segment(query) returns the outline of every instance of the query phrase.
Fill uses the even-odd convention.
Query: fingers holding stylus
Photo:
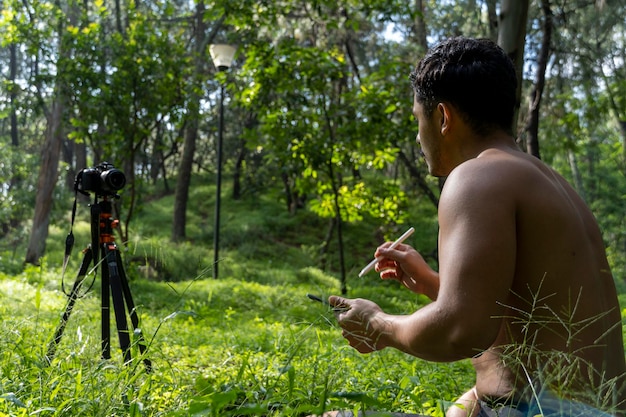
[[[391,243],[386,244],[389,249],[397,248],[405,240],[414,233],[415,229],[411,227],[402,235],[395,241]],[[360,278],[370,271],[375,268],[376,264],[382,260],[382,256],[376,256],[373,260],[360,271],[359,276]]]

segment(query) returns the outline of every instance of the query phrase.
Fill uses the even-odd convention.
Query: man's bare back
[[[481,170],[485,180],[479,182],[479,186],[496,187],[493,182],[503,184],[495,203],[515,206],[516,257],[514,278],[506,300],[496,299],[505,309],[499,333],[492,347],[472,360],[477,373],[476,392],[479,398],[487,397],[496,398],[510,396],[514,388],[520,395],[528,389],[528,380],[519,380],[519,375],[541,375],[546,384],[557,383],[571,391],[584,390],[596,395],[607,390],[607,383],[614,388],[621,384],[626,373],[621,328],[621,317],[612,276],[605,254],[602,238],[594,217],[586,205],[562,177],[535,158],[517,150],[507,151],[490,148],[470,163],[476,165],[467,169],[462,165],[456,168],[449,181],[456,176],[477,178],[473,170]],[[540,370],[526,358],[530,355],[544,368]],[[554,352],[569,352],[566,358]],[[489,205],[495,201],[483,200],[482,204]],[[589,392],[589,386],[595,386],[596,390]],[[512,373],[507,367],[507,363],[514,369]],[[617,393],[623,399],[623,391]]]

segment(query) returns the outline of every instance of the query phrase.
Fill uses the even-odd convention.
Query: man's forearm
[[[451,323],[450,318],[446,319],[445,314],[436,307],[434,302],[411,315],[392,315],[381,312],[377,318],[370,323],[375,327],[380,347],[392,347],[413,356],[426,360],[438,362],[450,362],[468,358],[476,354],[477,350],[464,340],[464,337],[458,325]]]

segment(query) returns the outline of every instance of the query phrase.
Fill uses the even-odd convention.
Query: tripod
[[[91,244],[83,251],[84,255],[75,281],[71,291],[68,295],[68,302],[53,338],[48,347],[46,356],[48,363],[52,361],[76,301],[81,297],[80,291],[92,260],[96,271],[99,264],[99,256],[101,256],[101,290],[102,358],[110,360],[110,302],[112,298],[120,345],[123,355],[124,363],[128,364],[131,360],[131,343],[127,317],[127,313],[130,317],[133,329],[138,336],[137,344],[142,355],[146,352],[146,346],[139,325],[139,319],[135,308],[120,254],[112,230],[117,227],[118,221],[112,218],[112,205],[107,196],[102,196],[102,201],[98,202],[98,195],[96,195],[94,202],[91,206]],[[151,361],[145,357],[143,361],[149,373],[151,370]],[[67,239],[72,241],[67,245],[73,244],[73,236],[71,232]],[[66,247],[66,256],[70,255]]]

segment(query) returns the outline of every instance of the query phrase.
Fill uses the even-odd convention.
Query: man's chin
[[[448,176],[449,174],[449,172],[444,172],[440,170],[431,169],[429,165],[429,174],[434,177],[437,178],[444,178]]]

